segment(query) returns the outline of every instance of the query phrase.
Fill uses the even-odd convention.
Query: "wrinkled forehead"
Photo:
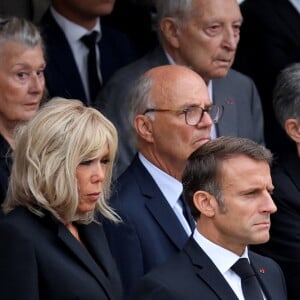
[[[202,19],[207,21],[211,20],[226,19],[230,19],[230,21],[237,21],[242,19],[242,17],[239,6],[237,0],[193,0],[193,4],[192,15],[196,16]]]

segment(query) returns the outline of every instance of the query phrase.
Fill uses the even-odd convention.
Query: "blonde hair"
[[[86,107],[78,100],[69,100],[61,98],[54,98],[44,105],[36,115],[26,125],[19,128],[16,135],[16,147],[14,153],[14,159],[7,197],[3,207],[5,214],[18,206],[25,206],[37,215],[42,215],[43,209],[50,211],[56,218],[64,223],[75,221],[86,223],[91,222],[94,218],[94,213],[79,215],[75,213],[79,203],[79,196],[76,175],[76,169],[81,162],[94,159],[102,154],[107,144],[109,151],[109,160],[101,194],[97,202],[97,208],[103,216],[113,221],[118,221],[119,217],[107,203],[110,193],[110,187],[113,164],[117,147],[117,132],[113,124],[94,108]]]

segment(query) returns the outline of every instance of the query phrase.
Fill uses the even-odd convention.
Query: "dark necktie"
[[[97,94],[101,88],[101,84],[99,79],[97,66],[96,47],[96,42],[98,34],[95,30],[92,33],[85,35],[81,38],[81,40],[86,46],[89,50],[88,59],[88,81],[91,104],[95,101]]]
[[[245,299],[246,300],[263,300],[263,296],[257,279],[253,270],[251,267],[247,258],[240,258],[231,268],[234,272],[240,276],[242,289]]]
[[[189,208],[186,204],[184,198],[183,200],[182,194],[179,198],[180,203],[181,201],[182,211],[184,216],[191,229],[192,233],[194,231],[195,227],[195,222],[192,216]]]

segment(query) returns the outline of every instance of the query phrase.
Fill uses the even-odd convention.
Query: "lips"
[[[91,200],[98,200],[100,195],[100,193],[91,193],[87,195],[87,198]]]

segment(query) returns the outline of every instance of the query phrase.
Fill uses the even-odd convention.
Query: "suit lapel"
[[[238,299],[234,292],[229,285],[222,275],[213,263],[198,244],[194,240],[193,238],[190,238],[188,242],[184,248],[184,250],[188,256],[189,256],[194,267],[195,272],[199,278],[207,284],[216,295],[219,299],[226,300],[238,300]]]
[[[223,105],[224,109],[223,115],[221,119],[217,125],[217,132],[218,136],[225,136],[223,135],[232,136],[237,136],[237,130],[238,126],[237,121],[237,110],[236,101],[238,101],[231,93],[232,88],[232,84],[230,80],[230,69],[227,76],[223,78],[215,79],[212,82],[212,86],[213,94],[212,96],[214,104]]]
[[[136,156],[134,163],[134,170],[138,184],[140,187],[142,193],[146,199],[145,205],[150,213],[173,243],[179,248],[177,249],[182,249],[182,247],[185,243],[188,237],[180,222],[165,198],[159,189],[151,176]]]
[[[267,299],[273,299],[274,295],[274,281],[273,274],[269,273],[264,263],[262,262],[257,261],[249,251],[249,256],[252,267],[256,275],[265,295]]]
[[[79,99],[86,101],[86,97],[80,76],[80,75],[77,69],[75,60],[72,54],[72,51],[65,36],[63,32],[59,26],[54,19],[49,9],[43,17],[41,22],[42,30],[42,34],[45,41],[47,54],[47,60],[48,64],[45,72],[47,73],[47,69],[49,69],[49,76],[52,74],[59,74],[59,76],[55,78],[51,78],[51,81],[59,82],[59,84],[64,85],[65,89],[65,94],[75,97],[74,94]],[[50,69],[54,69],[51,73]],[[51,89],[51,85],[49,88]]]
[[[289,152],[283,160],[282,158],[282,165],[289,176],[294,183],[298,190],[300,191],[300,160],[297,154],[296,153],[296,149],[294,149],[294,152]]]
[[[80,232],[83,233],[83,239],[87,244],[88,247],[91,247],[91,251],[92,255],[95,255],[95,261],[92,257],[84,247],[84,246],[77,241],[63,224],[59,223],[58,226],[58,236],[65,245],[80,261],[84,266],[97,280],[107,294],[110,299],[113,299],[112,292],[110,288],[110,284],[105,274],[108,275],[110,267],[105,263],[107,259],[105,256],[106,250],[103,244],[99,243],[100,239],[99,236],[103,235],[100,230],[95,230],[93,227],[95,226],[85,225],[80,226]],[[103,268],[103,273],[99,266],[99,265]],[[96,260],[99,264],[97,266]]]

